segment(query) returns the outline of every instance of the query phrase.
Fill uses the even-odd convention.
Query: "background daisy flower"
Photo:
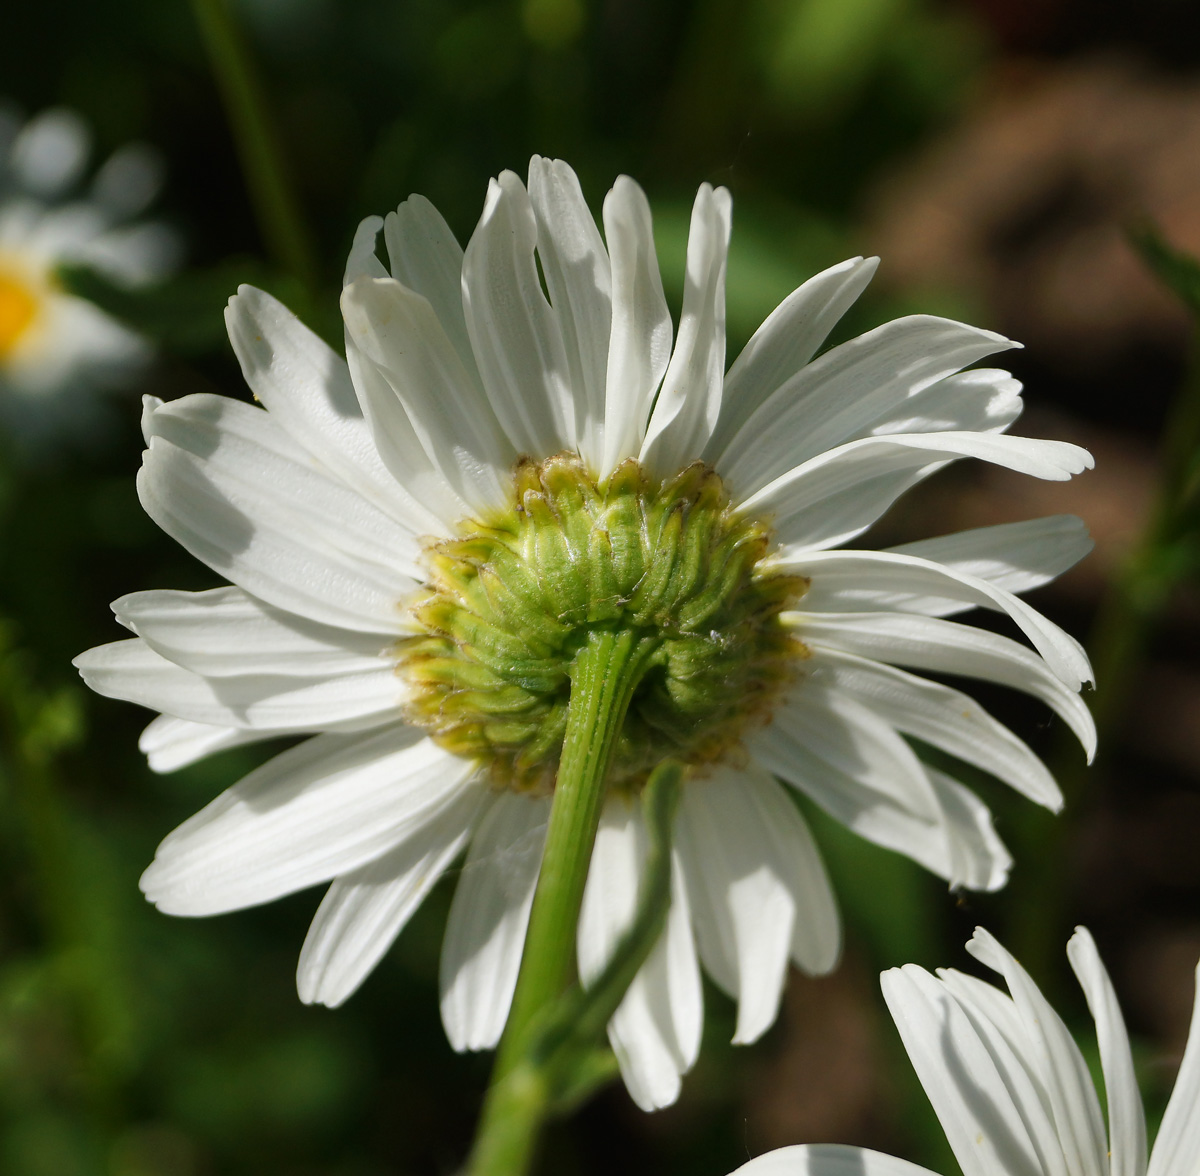
[[[882,974],[883,993],[908,1053],[965,1176],[1022,1176],[1027,1173],[1078,1173],[1082,1176],[1191,1176],[1200,1147],[1200,1000],[1195,1005],[1188,1043],[1155,1144],[1148,1157],[1146,1123],[1125,1024],[1109,978],[1089,931],[1080,927],[1066,949],[1095,1022],[1107,1107],[1108,1131],[1086,1060],[1062,1021],[1021,966],[991,935],[979,928],[967,946],[971,954],[1003,977],[1009,993],[950,968],[935,975],[912,964]],[[919,1176],[926,1168],[860,1148],[828,1146],[785,1148],[758,1158],[736,1170],[745,1176]]]
[[[60,265],[85,265],[125,288],[139,288],[160,279],[174,267],[180,251],[176,235],[163,224],[135,221],[157,195],[163,170],[156,154],[136,143],[116,151],[97,171],[85,194],[77,194],[88,165],[91,137],[84,120],[66,108],[52,108],[22,123],[13,114],[0,110],[0,410],[18,426],[48,400],[71,389],[111,386],[128,381],[150,355],[147,342],[86,300],[70,294],[56,275]]]
[[[725,372],[724,285],[732,203],[726,190],[702,185],[693,208],[682,315],[674,332],[662,291],[645,194],[622,176],[604,200],[603,238],[567,165],[533,157],[528,188],[510,171],[495,180],[465,253],[434,208],[419,196],[360,227],[345,273],[345,362],[266,293],[243,286],[227,312],[231,340],[260,408],[209,394],[146,403],[140,499],[161,527],[233,585],[208,592],[136,592],[113,607],[136,638],[91,650],[76,662],[93,689],[162,711],[141,739],[154,769],[171,770],[222,748],[289,733],[315,736],[270,760],[168,836],[141,882],[147,896],[169,914],[215,915],[332,880],[300,955],[301,999],[337,1006],[358,987],[442,873],[465,851],[441,953],[442,1020],[455,1049],[485,1049],[498,1042],[512,998],[548,820],[571,658],[590,627],[626,627],[649,649],[599,828],[578,927],[578,966],[585,984],[598,973],[632,916],[646,844],[635,797],[649,765],[668,754],[691,765],[675,828],[674,884],[667,928],[608,1028],[632,1097],[647,1110],[672,1102],[700,1047],[701,967],[738,1002],[736,1042],[754,1041],[774,1021],[789,961],[816,975],[834,967],[840,947],[839,915],[812,835],[786,789],[796,788],[863,836],[908,855],[959,887],[1002,886],[1011,862],[977,796],[912,751],[909,735],[988,772],[1050,809],[1062,803],[1053,779],[1028,747],[963,693],[908,672],[919,669],[995,681],[1042,698],[1093,752],[1095,731],[1077,692],[1091,673],[1081,646],[1014,595],[1054,578],[1090,548],[1082,523],[1067,516],[978,530],[881,551],[846,549],[906,488],[958,458],[975,457],[1044,479],[1063,480],[1092,464],[1077,445],[1003,435],[1021,410],[1020,385],[1001,370],[965,368],[1014,344],[991,332],[923,314],[898,320],[820,353],[829,332],[870,280],[876,261],[856,258],[817,275],[784,300]],[[1029,645],[949,619],[975,606],[1006,614]],[[390,270],[375,254],[382,231]]]

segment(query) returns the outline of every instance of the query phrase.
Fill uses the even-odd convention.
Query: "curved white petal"
[[[414,829],[401,844],[365,866],[336,877],[319,906],[300,954],[297,972],[297,989],[302,1002],[337,1007],[352,995],[390,947],[418,906],[464,847],[486,799],[481,784],[467,780],[462,783],[458,797],[424,825]]]
[[[848,613],[790,613],[785,616],[803,639],[869,658],[922,670],[960,675],[989,681],[1028,693],[1044,702],[1063,719],[1079,739],[1090,762],[1096,751],[1096,728],[1087,705],[1055,675],[1036,653],[1008,638],[975,627],[933,617],[876,612]]]
[[[1008,370],[992,368],[972,368],[938,380],[913,396],[894,405],[890,411],[874,421],[864,435],[877,436],[948,431],[1005,432],[1019,417],[1023,409],[1022,385]]]
[[[535,264],[537,226],[529,195],[517,175],[507,170],[491,182],[481,219],[465,251],[462,278],[466,323],[488,400],[517,453],[540,459],[578,446],[577,426],[564,343],[558,317],[543,293]]]
[[[664,293],[654,242],[649,202],[641,188],[627,176],[620,176],[606,197],[603,209],[604,227],[611,259],[612,301],[612,325],[607,367],[604,419],[604,450],[598,473],[603,478],[623,460],[638,456],[654,398],[670,358],[673,328]]]
[[[405,493],[422,503],[430,520],[427,533],[440,537],[450,537],[456,533],[456,525],[470,513],[467,503],[458,494],[426,451],[403,404],[378,366],[363,357],[348,329],[344,335],[348,367],[381,460]]]
[[[933,767],[927,766],[926,771],[937,795],[943,814],[949,858],[947,876],[951,886],[989,892],[1002,888],[1007,882],[1013,862],[1013,857],[996,832],[991,812],[983,802],[965,785]]]
[[[392,635],[363,633],[322,625],[264,604],[234,587],[197,592],[154,590],[133,593],[116,600],[111,606],[118,620],[143,639],[152,649],[184,668],[207,677],[228,677],[248,674],[310,677],[331,676],[378,671],[395,639]]]
[[[347,260],[343,275],[343,288],[362,278],[380,278],[388,276],[388,272],[379,258],[376,251],[379,233],[384,223],[381,217],[373,215],[365,218],[357,226]]]
[[[550,799],[506,792],[496,795],[474,834],[451,907],[440,957],[441,1017],[451,1046],[458,1051],[494,1048],[503,1031],[516,983],[545,840]]]
[[[1191,1176],[1196,1157],[1200,1152],[1200,1116],[1196,1113],[1200,1103],[1200,966],[1196,971],[1196,995],[1186,1048],[1149,1162],[1148,1176]]]
[[[716,982],[739,1001],[735,1044],[755,1041],[774,1022],[790,955],[804,970],[818,975],[834,968],[840,949],[840,923],[830,887],[811,835],[797,809],[775,781],[754,764],[741,771],[717,768],[708,776],[687,780],[677,820],[678,844],[702,962]]]
[[[1062,795],[1048,770],[1025,743],[990,715],[973,699],[962,692],[857,655],[812,645],[813,657],[806,665],[814,682],[828,685],[851,696],[901,732],[921,740],[998,777],[1030,799],[1056,812],[1062,805]]]
[[[779,557],[773,562],[791,572],[811,578],[811,584],[802,601],[807,612],[842,612],[854,610],[910,612],[910,603],[929,597],[957,600],[1006,613],[1022,630],[1058,677],[1075,691],[1092,679],[1091,665],[1080,643],[1019,598],[979,578],[927,560],[887,551],[809,551],[795,557]]]
[[[912,1064],[944,1130],[964,1176],[1060,1176],[1045,1169],[1023,1110],[1037,1107],[1035,1090],[1009,1055],[983,1037],[945,985],[914,964],[883,972],[880,987]]]
[[[504,507],[511,493],[506,476],[516,456],[474,377],[464,367],[428,300],[391,278],[361,278],[343,290],[341,302],[347,333],[359,354],[377,370],[401,404],[430,461],[462,500],[484,515]]]
[[[1066,442],[973,432],[939,432],[864,438],[837,447],[793,467],[742,502],[743,511],[770,516],[785,558],[809,547],[829,547],[865,530],[891,505],[900,492],[952,459],[975,458],[1047,480],[1063,480],[1094,464],[1088,451]]]
[[[954,885],[993,890],[1004,882],[1012,860],[994,833],[987,809],[962,786],[922,765],[906,742],[874,710],[854,698],[812,680],[804,682],[785,705],[777,709],[773,722],[745,740],[754,757],[765,767],[814,800],[828,813],[864,838],[909,857]]]
[[[612,280],[608,253],[573,170],[563,160],[550,160],[534,155],[529,166],[529,193],[537,224],[538,254],[550,299],[561,328],[573,398],[577,448],[586,463],[595,470],[602,459],[607,367],[612,321]]]
[[[842,1145],[798,1145],[775,1150],[755,1158],[737,1169],[731,1176],[936,1176],[926,1169],[904,1160],[866,1149]]]
[[[1058,515],[974,529],[893,547],[887,550],[929,560],[987,581],[1010,592],[1019,593],[1029,591],[1048,583],[1087,555],[1094,546],[1084,521],[1072,515]],[[945,616],[970,608],[959,601],[930,599],[919,609],[927,615]]]
[[[352,384],[346,362],[275,298],[251,286],[243,284],[224,312],[231,342],[249,388],[283,429],[341,481],[417,535],[431,531],[429,510],[402,489],[382,462]],[[414,538],[403,555],[411,562],[417,559],[419,546]]]
[[[918,315],[895,320],[836,347],[804,367],[765,400],[740,429],[716,461],[717,469],[743,500],[803,462],[870,431],[874,425],[893,416],[898,405],[938,381],[989,354],[1015,346],[1011,341],[991,332],[932,316]]]
[[[131,639],[93,648],[78,656],[73,663],[90,688],[103,695],[131,702],[202,724],[256,729],[273,734],[329,729],[349,724],[368,727],[397,717],[405,698],[405,686],[392,668],[382,662],[374,670],[331,677],[298,677],[253,672],[211,679],[184,669],[160,655],[141,639]]]
[[[997,1070],[1013,1107],[1022,1120],[1039,1164],[1038,1172],[1047,1176],[1067,1176],[1067,1167],[1052,1110],[1044,1074],[1032,1061],[1021,1015],[1011,997],[991,984],[952,969],[937,969],[938,982],[967,1018]],[[962,1085],[970,1087],[974,1076],[960,1071],[959,1080]],[[980,1119],[986,1118],[986,1111],[980,1107]]]
[[[453,802],[474,766],[449,754],[419,732],[398,724],[372,735],[320,735],[277,756],[226,791],[164,839],[139,884],[148,899],[166,913],[193,916],[216,914],[264,903],[360,867],[382,855]]]
[[[868,285],[880,263],[878,257],[864,258],[860,256],[833,266],[807,280],[782,301],[756,331],[725,375],[719,419],[705,450],[707,460],[716,464],[728,443],[762,403],[811,360],[832,329]]]
[[[1102,962],[1091,934],[1084,927],[1077,927],[1067,946],[1068,957],[1087,999],[1096,1027],[1108,1107],[1111,1176],[1145,1176],[1147,1165],[1147,1142],[1145,1117],[1125,1023],[1109,976]]]
[[[700,187],[693,208],[689,234],[683,303],[677,340],[647,427],[640,460],[659,476],[668,477],[701,456],[719,415],[721,400],[725,353],[725,277],[731,225],[731,196],[726,188],[712,188],[707,182]]]
[[[686,894],[678,862],[673,860],[672,902],[663,934],[630,986],[608,1026],[608,1035],[630,1095],[642,1110],[652,1111],[674,1103],[680,1093],[680,1076],[692,1066],[698,1053],[702,1028],[702,989]],[[605,804],[590,864],[577,933],[577,955],[582,982],[588,986],[599,974],[628,929],[636,911],[647,849],[646,833],[639,809],[628,797],[612,796]]]
[[[978,960],[1001,974],[1005,979],[1025,1033],[1026,1048],[1023,1055],[1028,1065],[1039,1073],[1044,1084],[1069,1176],[1104,1176],[1108,1171],[1107,1144],[1100,1107],[1087,1065],[1065,1025],[1018,962],[988,933],[978,928],[966,947]]]
[[[465,369],[477,379],[477,372],[464,317],[462,298],[463,251],[444,219],[429,200],[419,195],[412,195],[384,219],[384,232],[392,277],[430,302],[442,327],[458,354]]]
[[[160,714],[141,733],[138,745],[147,758],[151,770],[157,773],[169,773],[187,766],[217,752],[287,734],[283,732],[204,724]]]
[[[417,571],[403,556],[412,546],[411,533],[336,479],[325,473],[261,410],[221,397],[197,393],[154,409],[149,417],[150,441],[138,479],[139,496],[147,513],[188,551],[245,590],[276,606],[325,624],[368,631],[401,632],[405,625],[399,601],[415,589]]]

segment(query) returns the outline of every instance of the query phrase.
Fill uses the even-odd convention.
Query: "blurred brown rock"
[[[1146,272],[1124,237],[1127,226],[1148,215],[1177,247],[1200,254],[1200,81],[1162,76],[1127,59],[1103,58],[1050,63],[1007,60],[993,72],[966,118],[889,182],[877,195],[865,244],[886,259],[879,279],[898,288],[946,288],[985,297],[998,327],[1049,354],[1092,369],[1130,343],[1175,343],[1187,326],[1182,311]]]

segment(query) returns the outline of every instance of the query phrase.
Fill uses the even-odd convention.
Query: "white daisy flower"
[[[1200,1154],[1200,997],[1195,1004],[1188,1043],[1159,1132],[1148,1158],[1145,1118],[1124,1021],[1110,980],[1089,931],[1078,927],[1066,950],[1095,1022],[1107,1107],[1107,1135],[1099,1097],[1082,1054],[1059,1017],[1018,962],[989,934],[978,929],[967,950],[1005,979],[1010,995],[983,981],[948,968],[935,976],[912,964],[883,974],[884,996],[910,1058],[939,1119],[964,1176],[1194,1176]],[[784,1147],[738,1168],[736,1176],[931,1176],[923,1167],[882,1154],[846,1145]]]
[[[814,357],[877,263],[854,258],[810,279],[777,309],[725,373],[724,282],[731,207],[728,191],[701,186],[693,210],[682,315],[674,345],[643,191],[622,176],[604,200],[602,239],[569,166],[534,157],[527,189],[511,171],[491,183],[482,218],[464,253],[435,209],[419,196],[359,228],[343,290],[347,362],[265,293],[243,287],[227,311],[231,340],[260,408],[209,394],[147,404],[140,497],[155,521],[234,586],[207,592],[140,591],[113,605],[137,638],[92,650],[77,661],[94,690],[163,711],[142,736],[153,769],[168,771],[220,749],[283,734],[315,734],[250,775],[166,838],[141,886],[169,914],[207,915],[254,905],[332,879],[300,956],[300,998],[337,1006],[361,984],[441,873],[466,850],[441,953],[442,1020],[455,1049],[485,1049],[497,1043],[512,999],[549,812],[573,655],[590,626],[631,626],[656,652],[631,705],[593,856],[577,934],[583,981],[595,978],[632,916],[646,845],[635,796],[651,765],[669,754],[692,764],[675,827],[673,898],[666,930],[609,1027],[631,1095],[645,1109],[671,1104],[700,1047],[701,965],[738,1003],[736,1042],[753,1042],[774,1020],[790,960],[811,974],[830,971],[839,956],[839,920],[825,871],[790,789],[801,792],[867,838],[909,855],[956,886],[1000,887],[1011,862],[976,795],[914,754],[909,735],[990,772],[1043,806],[1061,804],[1054,780],[1028,747],[963,693],[896,666],[976,677],[1033,693],[1061,715],[1092,753],[1095,731],[1077,692],[1091,671],[1080,645],[1012,594],[1051,580],[1090,548],[1081,522],[1062,517],[974,531],[885,551],[839,549],[878,518],[904,489],[958,457],[978,457],[1051,480],[1091,466],[1087,452],[1066,443],[1003,436],[1020,410],[1019,385],[1003,370],[962,368],[1014,344],[991,332],[928,316],[905,317]],[[1033,646],[948,619],[975,605],[1008,615]],[[374,253],[381,228],[391,273]]]
[[[91,138],[83,121],[71,111],[55,107],[22,124],[0,109],[0,401],[32,403],[78,385],[109,386],[126,381],[149,356],[146,341],[87,301],[69,294],[56,277],[59,265],[82,264],[131,289],[157,280],[171,268],[179,252],[173,232],[158,223],[130,223],[157,194],[162,167],[150,149],[133,144],[118,151],[98,170],[86,197],[71,197],[86,169]]]

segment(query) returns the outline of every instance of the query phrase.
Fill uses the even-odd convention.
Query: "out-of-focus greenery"
[[[167,157],[169,182],[161,208],[188,240],[192,268],[149,296],[117,290],[86,271],[63,275],[74,288],[157,339],[163,356],[142,389],[168,398],[203,389],[247,396],[224,339],[221,306],[240,280],[271,288],[335,340],[338,276],[356,221],[419,191],[434,200],[464,241],[478,216],[488,177],[539,152],[570,160],[595,208],[616,173],[634,174],[650,193],[668,293],[678,301],[691,196],[702,179],[731,186],[736,204],[727,298],[731,356],[781,297],[817,270],[856,251],[855,229],[868,186],[963,109],[994,49],[967,5],[904,0],[242,0],[233,9],[261,75],[320,266],[315,295],[264,243],[191,7],[178,0],[48,0],[7,10],[0,45],[0,88],[31,110],[66,102],[90,119],[102,149],[145,138]],[[34,464],[11,459],[0,473],[0,679],[0,1171],[18,1176],[196,1176],[277,1173],[335,1176],[451,1172],[465,1155],[489,1060],[452,1054],[437,1018],[437,956],[450,887],[440,886],[360,993],[336,1013],[299,1005],[293,966],[317,897],[311,892],[259,909],[208,921],[168,920],[143,903],[136,883],[159,838],[268,753],[235,750],[167,778],[149,774],[135,747],[147,713],[84,694],[68,664],[75,652],[120,637],[106,602],[134,588],[208,588],[217,580],[154,530],[136,503],[137,404],[114,401],[109,434]],[[762,1145],[744,1132],[744,1087],[763,1051],[731,1050],[732,1006],[711,988],[704,1054],[676,1110],[646,1119],[615,1088],[547,1141],[547,1172],[726,1173]],[[1004,897],[959,900],[904,859],[872,848],[813,813],[847,918],[850,951],[867,972],[909,961],[952,963],[972,923],[1003,905]],[[889,1143],[912,1159],[952,1171],[941,1135],[898,1049],[881,1116]],[[899,306],[867,297],[840,330],[844,335],[881,321]],[[989,790],[1003,829],[1017,803]]]

